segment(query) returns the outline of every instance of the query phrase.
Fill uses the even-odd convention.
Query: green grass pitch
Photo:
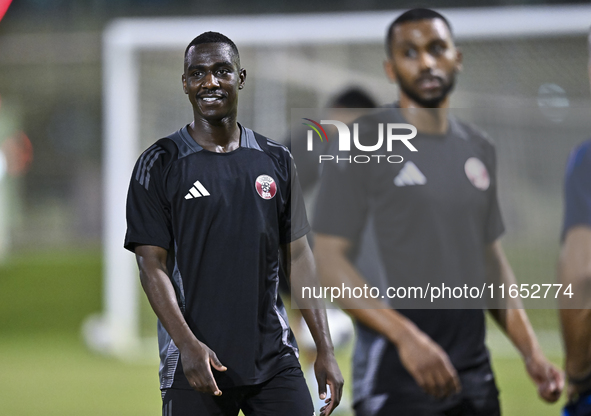
[[[85,317],[101,310],[101,260],[99,250],[82,252],[78,251],[24,254],[13,257],[0,266],[0,399],[2,416],[29,416],[33,415],[56,416],[157,416],[161,414],[157,374],[158,368],[156,348],[153,361],[146,363],[123,363],[111,358],[92,354],[84,346],[80,334],[80,327]],[[492,353],[505,416],[547,416],[560,414],[559,405],[548,406],[539,400],[532,384],[527,378],[523,365],[515,353],[499,340],[498,332],[492,328]],[[546,338],[557,338],[555,311],[531,311],[535,322],[543,322]],[[349,350],[339,350],[338,358],[350,388]],[[548,342],[551,358],[560,365],[562,359],[558,340]],[[152,327],[152,318],[148,318],[146,327]]]

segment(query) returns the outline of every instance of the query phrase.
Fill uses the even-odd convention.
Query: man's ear
[[[392,60],[388,59],[389,60],[384,60],[383,64],[384,70],[387,76],[391,83],[396,83],[397,79],[396,74],[394,68],[394,64]]]
[[[247,74],[245,69],[243,68],[241,68],[239,72],[239,78],[240,80],[239,85],[239,89],[242,89],[244,86]]]
[[[188,92],[186,78],[185,74],[182,74],[182,78],[183,90],[185,94],[188,94]]]
[[[457,72],[461,72],[463,69],[463,54],[461,49],[457,48],[456,49],[456,70]]]

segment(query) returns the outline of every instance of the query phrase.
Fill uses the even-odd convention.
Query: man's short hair
[[[209,31],[201,34],[193,39],[186,48],[184,56],[185,64],[187,64],[187,59],[188,53],[191,47],[201,44],[212,43],[220,43],[228,45],[231,49],[237,62],[238,66],[240,65],[240,59],[238,49],[234,42],[223,34],[216,32]]]
[[[407,11],[402,14],[392,22],[388,29],[386,36],[386,52],[388,57],[392,58],[392,49],[395,27],[403,23],[428,19],[441,19],[445,23],[449,30],[450,34],[452,34],[452,29],[450,24],[444,16],[434,10],[425,8],[415,8]]]
[[[340,93],[329,102],[328,108],[374,108],[378,106],[369,94],[359,87],[350,87]]]

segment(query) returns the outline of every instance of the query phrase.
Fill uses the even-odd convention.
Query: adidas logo
[[[186,195],[185,194],[185,199],[190,199],[202,197],[210,196],[210,194],[207,190],[200,182],[201,181],[195,181],[194,185]]]
[[[427,180],[423,174],[418,168],[412,161],[407,161],[398,174],[394,179],[394,184],[399,187],[413,185],[422,185],[426,184]]]

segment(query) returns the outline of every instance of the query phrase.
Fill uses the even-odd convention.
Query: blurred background
[[[298,1],[76,0],[17,0],[0,2],[0,6],[10,4],[0,24],[0,400],[3,415],[159,415],[157,350],[153,340],[155,320],[136,282],[133,256],[122,249],[124,230],[121,189],[126,189],[133,160],[154,141],[191,121],[191,110],[180,85],[184,47],[196,35],[215,26],[238,28],[234,38],[249,76],[240,100],[239,121],[280,142],[288,139],[291,108],[325,107],[343,88],[362,87],[380,106],[395,101],[397,91],[382,74],[383,38],[387,25],[404,9],[418,6],[416,2],[309,0]],[[591,22],[591,9],[583,2],[539,1],[447,1],[444,10],[437,1],[425,0],[419,6],[434,7],[449,18],[464,54],[464,67],[451,102],[458,115],[481,126],[497,144],[501,202],[507,228],[505,247],[519,280],[554,279],[562,211],[561,186],[566,157],[573,145],[590,136],[587,32]],[[491,323],[489,334],[491,350],[497,372],[505,415],[559,415],[559,407],[541,404],[516,354]],[[560,365],[562,360],[556,311],[541,309],[530,313],[546,353]],[[345,336],[338,352],[347,375],[350,344]],[[119,321],[126,336],[111,330]],[[365,22],[373,27],[353,27],[354,21]],[[114,347],[116,337],[126,339]],[[114,302],[113,293],[124,293]]]

